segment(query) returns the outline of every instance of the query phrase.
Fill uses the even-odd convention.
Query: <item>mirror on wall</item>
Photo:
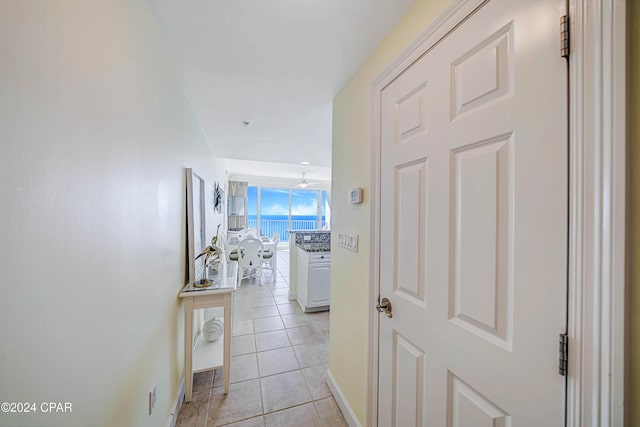
[[[195,261],[196,257],[206,245],[205,240],[205,183],[203,179],[190,168],[185,168],[186,174],[187,218],[187,275],[186,279],[188,284],[193,283],[198,279],[197,273],[203,271],[204,259]]]

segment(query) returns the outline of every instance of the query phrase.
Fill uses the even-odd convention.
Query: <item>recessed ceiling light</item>
[[[298,162],[302,165],[309,165],[312,163],[308,161],[300,161],[302,162]]]

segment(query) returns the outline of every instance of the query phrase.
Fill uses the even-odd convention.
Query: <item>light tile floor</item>
[[[328,368],[329,312],[303,314],[296,301],[288,301],[289,271],[289,250],[278,250],[278,270],[275,276],[267,269],[262,287],[255,279],[243,280],[235,295],[233,318],[234,322],[231,346],[232,357],[229,394],[225,396],[223,392],[223,376],[221,370],[212,371],[195,374],[192,402],[183,404],[177,420],[177,427],[205,427],[226,426],[231,427],[348,426],[326,384],[326,372]]]

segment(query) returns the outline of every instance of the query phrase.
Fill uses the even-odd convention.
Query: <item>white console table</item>
[[[190,402],[192,397],[193,373],[215,369],[220,367],[224,367],[224,394],[228,393],[229,385],[232,312],[232,297],[237,287],[238,269],[237,261],[227,262],[220,273],[208,277],[213,281],[213,285],[206,288],[195,288],[191,282],[181,290],[179,297],[184,298],[185,304],[184,308],[185,316],[185,401]],[[215,307],[224,307],[224,333],[222,338],[223,344],[218,340],[214,342],[207,342],[201,334],[198,338],[195,351],[193,347],[193,312],[197,309],[212,308]]]

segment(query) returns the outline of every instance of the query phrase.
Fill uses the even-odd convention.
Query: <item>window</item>
[[[248,227],[257,229],[260,235],[269,236],[276,232],[280,233],[280,241],[288,241],[289,237],[288,230],[312,230],[329,227],[330,213],[330,192],[323,190],[307,190],[248,187],[248,204],[249,208]]]

